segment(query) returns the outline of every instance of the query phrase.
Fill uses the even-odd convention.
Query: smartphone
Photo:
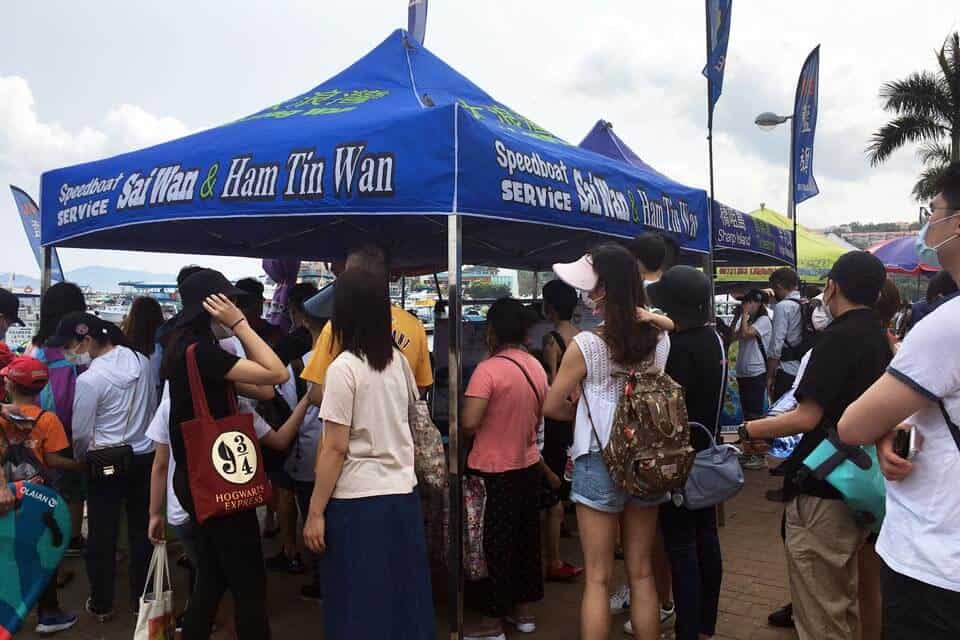
[[[904,459],[912,459],[916,453],[916,430],[912,428],[909,430],[898,430],[895,436],[893,445],[894,451],[897,455]]]

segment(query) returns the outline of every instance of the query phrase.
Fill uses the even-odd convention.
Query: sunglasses
[[[921,207],[920,213],[922,222],[927,222],[937,210],[952,211],[960,211],[959,208],[947,206],[937,206],[931,201],[927,207]]]

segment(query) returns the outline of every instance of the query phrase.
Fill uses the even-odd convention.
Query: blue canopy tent
[[[207,253],[265,258],[335,259],[357,241],[382,240],[391,248],[395,266],[405,268],[445,265],[447,259],[446,216],[459,213],[463,219],[463,258],[468,263],[520,268],[548,268],[552,262],[574,258],[601,235],[629,238],[648,228],[672,232],[688,251],[708,252],[705,192],[679,185],[644,167],[632,168],[570,145],[499,102],[398,30],[352,66],[306,93],[220,127],[132,153],[44,173],[42,180],[42,241],[45,246]]]
[[[103,160],[45,172],[41,186],[42,244],[48,251],[53,246],[325,260],[342,258],[350,246],[374,240],[388,247],[396,270],[408,273],[433,269],[449,271],[450,326],[460,328],[460,270],[463,263],[543,270],[556,261],[575,259],[602,236],[628,238],[650,228],[675,235],[687,251],[708,255],[710,246],[705,192],[670,183],[649,168],[633,167],[570,145],[499,102],[398,30],[352,66],[307,92],[230,123],[163,144]],[[458,634],[462,623],[462,581],[460,573],[460,509],[451,509],[451,630]],[[450,393],[451,503],[461,504],[457,393]],[[449,389],[460,389],[460,334],[454,329],[449,340]]]
[[[712,220],[712,247],[714,263],[726,266],[757,265],[792,265],[794,260],[794,240],[791,232],[769,224],[717,201]],[[664,188],[668,193],[672,189],[691,189],[674,181],[647,164],[614,133],[612,124],[600,119],[579,145],[584,148],[642,169],[657,176],[664,181]],[[704,199],[708,197],[704,191]]]

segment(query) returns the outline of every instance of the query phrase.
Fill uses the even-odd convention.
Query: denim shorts
[[[653,507],[664,503],[668,499],[665,495],[652,498],[633,496],[623,489],[614,485],[600,452],[590,452],[575,459],[570,500],[573,502],[605,513],[621,513],[628,504],[638,507]]]

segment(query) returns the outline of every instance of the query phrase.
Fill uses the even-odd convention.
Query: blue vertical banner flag
[[[732,6],[732,0],[706,0],[707,53],[708,57],[707,63],[702,72],[709,82],[709,109],[711,121],[715,104],[721,95],[725,68],[730,29]]]
[[[409,0],[408,5],[408,28],[407,30],[411,37],[421,45],[423,45],[425,37],[428,5],[428,0]]]
[[[819,190],[813,174],[814,143],[818,112],[819,74],[819,44],[809,55],[801,71],[796,92],[793,122],[793,173],[794,201],[798,204],[818,194]]]
[[[29,243],[37,261],[38,266],[42,271],[41,224],[39,208],[31,197],[20,188],[10,185],[11,190]],[[55,248],[52,252],[52,281],[65,281],[57,253]]]

